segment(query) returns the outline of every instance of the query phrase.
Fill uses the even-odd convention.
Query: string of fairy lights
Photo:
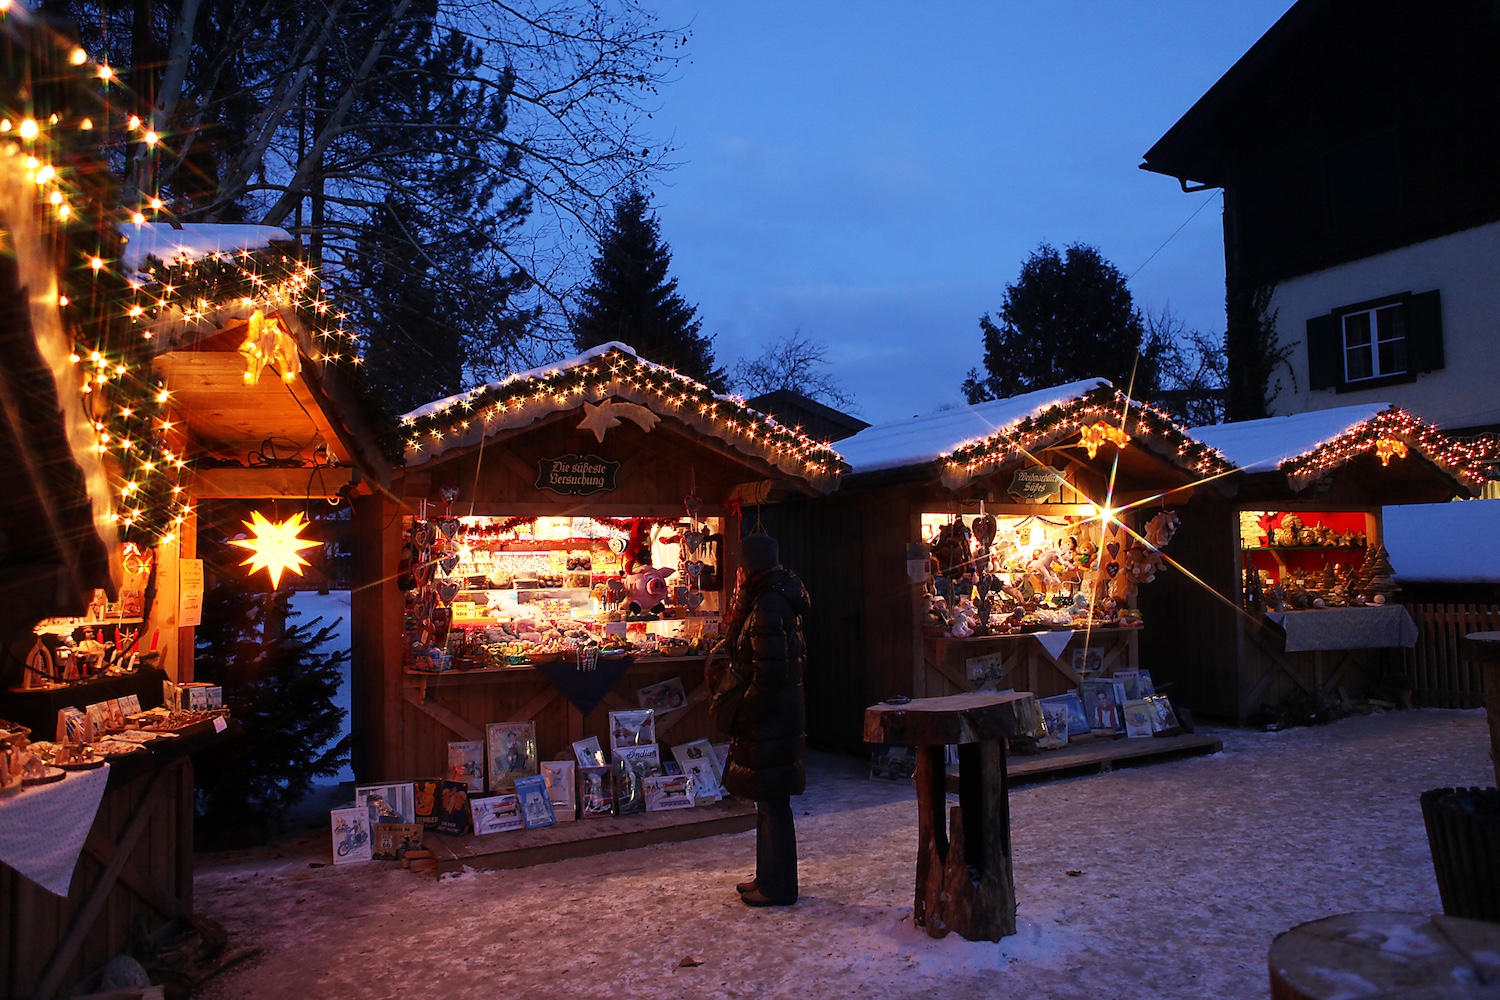
[[[344,325],[348,315],[328,300],[312,267],[280,250],[262,249],[126,263],[126,245],[147,223],[174,217],[160,191],[138,193],[126,204],[109,169],[109,152],[124,150],[145,158],[144,177],[156,177],[154,159],[170,148],[172,138],[129,110],[134,101],[113,69],[51,31],[26,9],[0,0],[0,37],[7,49],[0,100],[0,178],[33,189],[33,215],[53,248],[58,282],[55,307],[74,348],[71,359],[79,371],[79,387],[110,482],[120,540],[144,547],[174,541],[192,510],[183,486],[189,459],[181,430],[173,417],[171,388],[152,371],[151,359],[168,346],[156,340],[161,333],[208,324],[225,309],[294,313],[317,340],[314,361],[359,364],[356,336]]]
[[[1282,463],[1281,470],[1286,473],[1293,489],[1299,490],[1360,455],[1374,452],[1385,467],[1394,458],[1404,458],[1410,450],[1417,450],[1431,462],[1476,491],[1490,476],[1490,470],[1497,451],[1495,439],[1460,440],[1449,436],[1433,425],[1396,406],[1392,406],[1309,450]]]
[[[1104,443],[1121,449],[1134,440],[1142,440],[1162,454],[1173,456],[1180,465],[1204,476],[1218,475],[1233,468],[1222,454],[1191,436],[1186,428],[1163,410],[1131,400],[1117,389],[1101,386],[1069,400],[1053,403],[1001,427],[990,434],[958,446],[944,458],[943,482],[950,486],[962,485],[981,475],[1025,458],[1038,449],[1055,443],[1075,433],[1092,458]]]
[[[644,403],[657,412],[671,413],[686,424],[711,431],[746,453],[760,456],[778,467],[792,469],[808,480],[827,480],[838,476],[845,466],[837,452],[830,446],[730,398],[715,394],[709,387],[671,369],[613,347],[581,363],[533,375],[523,375],[483,386],[444,402],[437,410],[402,420],[408,463],[427,460],[450,448],[468,444],[493,431],[526,425],[547,412],[613,397]]]

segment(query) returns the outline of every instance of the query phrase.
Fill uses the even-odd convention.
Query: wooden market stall
[[[353,617],[355,649],[380,650],[357,663],[354,698],[355,771],[362,781],[444,775],[450,741],[484,741],[490,723],[532,723],[541,759],[571,756],[571,744],[592,735],[609,748],[608,712],[657,705],[656,740],[663,748],[697,738],[719,739],[707,720],[703,667],[731,593],[741,504],[783,494],[820,495],[835,487],[842,466],[832,450],[615,343],[421,408],[406,416],[407,460],[390,497],[371,497],[356,557],[379,562],[365,571],[383,583],[356,593]]]
[[[1416,642],[1416,626],[1401,604],[1384,547],[1383,506],[1428,503],[1476,495],[1484,480],[1485,445],[1455,441],[1400,408],[1369,404],[1194,429],[1193,436],[1222,453],[1238,470],[1227,482],[1229,495],[1199,494],[1188,506],[1170,557],[1184,568],[1142,597],[1145,614],[1175,622],[1173,629],[1142,636],[1143,649],[1180,700],[1201,714],[1243,722],[1279,711],[1313,717],[1336,703],[1372,696],[1400,702],[1409,686],[1402,677],[1401,649]]]
[[[1151,565],[1141,532],[1165,505],[1179,505],[1225,468],[1218,458],[1189,439],[1164,413],[1132,403],[1102,380],[1096,379],[866,429],[838,445],[852,469],[830,498],[783,504],[763,515],[782,543],[784,561],[803,575],[818,605],[810,623],[809,736],[856,752],[864,747],[860,723],[865,706],[894,697],[937,697],[986,687],[1025,690],[1044,697],[1076,689],[1084,678],[1142,666],[1138,638],[1159,624],[1122,625],[1135,602],[1130,570]],[[986,575],[1035,599],[1031,613],[993,634],[966,634],[928,618],[927,600],[938,590],[951,605],[954,585],[964,575]],[[1095,608],[1079,615],[1068,598],[1080,592]],[[997,591],[993,614],[1014,596]]]
[[[194,628],[201,612],[205,581],[196,548],[203,504],[284,498],[291,512],[316,498],[342,499],[388,479],[388,466],[348,378],[328,357],[326,338],[307,325],[309,277],[282,230],[246,226],[169,228],[147,224],[128,227],[132,240],[109,263],[131,276],[130,288],[134,370],[122,358],[88,357],[75,348],[65,370],[75,400],[80,386],[127,378],[148,386],[136,424],[107,423],[108,412],[131,404],[91,391],[93,440],[111,483],[107,536],[153,522],[156,541],[118,544],[114,578],[97,579],[85,598],[31,619],[25,639],[10,646],[0,693],[0,718],[30,730],[31,741],[52,741],[63,709],[96,710],[115,732],[127,711],[161,707],[167,688],[194,682]],[[220,712],[193,713],[185,703],[164,736],[141,733],[138,753],[117,741],[99,770],[70,772],[55,783],[0,796],[0,826],[53,839],[39,856],[23,838],[5,838],[0,879],[0,992],[7,996],[56,997],[85,984],[141,930],[152,931],[192,913],[193,752],[235,738],[240,726]],[[75,853],[62,869],[54,869],[45,855],[62,843]],[[28,826],[38,809],[50,816],[49,825]],[[176,297],[167,288],[176,282],[194,294]]]

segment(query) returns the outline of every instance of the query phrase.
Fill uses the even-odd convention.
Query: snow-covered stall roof
[[[1384,542],[1397,577],[1402,580],[1460,583],[1500,583],[1500,500],[1474,500],[1458,502],[1386,507],[1383,514]]]
[[[127,272],[140,271],[149,255],[169,265],[183,259],[196,260],[218,252],[230,254],[267,248],[272,242],[296,242],[291,235],[279,227],[245,224],[184,223],[180,229],[165,223],[147,223],[122,225],[121,232],[128,238],[120,261]]]
[[[964,443],[947,456],[941,478],[945,485],[953,489],[1059,443],[1075,434],[1091,460],[1105,443],[1122,450],[1133,442],[1171,465],[1196,476],[1217,476],[1232,468],[1222,455],[1193,437],[1167,412],[1131,399],[1105,382],[1086,391],[1061,398],[1017,418],[984,437]]]
[[[845,463],[833,448],[748,407],[741,399],[716,393],[698,381],[640,357],[629,345],[611,341],[575,357],[523,372],[418,407],[401,417],[407,468],[423,465],[451,450],[470,447],[499,432],[526,427],[553,413],[583,408],[587,414],[584,425],[614,426],[621,416],[649,430],[661,416],[673,418],[743,454],[769,464],[780,473],[826,493],[836,485]],[[633,405],[614,414],[603,406],[610,399]]]
[[[1282,471],[1295,491],[1357,457],[1374,451],[1385,464],[1415,451],[1468,490],[1476,490],[1486,480],[1488,463],[1496,447],[1491,440],[1463,441],[1448,437],[1434,426],[1395,405],[1371,403],[1192,429],[1193,436],[1224,453],[1229,460],[1246,472]]]
[[[1390,406],[1385,402],[1338,407],[1289,415],[1191,428],[1190,434],[1218,451],[1244,472],[1273,471],[1284,462],[1310,452],[1355,426],[1374,417]]]
[[[1111,387],[1109,381],[1098,378],[1091,378],[998,400],[944,410],[908,419],[871,426],[840,442],[840,452],[856,474],[922,465],[939,460],[967,442],[986,437],[1023,418],[1039,412],[1050,406],[1076,399],[1092,389]]]

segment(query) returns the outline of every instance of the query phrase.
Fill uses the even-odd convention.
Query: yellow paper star
[[[230,540],[230,544],[246,549],[251,554],[239,565],[250,565],[252,573],[265,568],[270,575],[273,587],[278,587],[282,572],[287,569],[301,576],[302,567],[310,565],[300,554],[301,550],[316,547],[321,543],[300,538],[298,532],[308,523],[301,511],[282,522],[271,522],[258,511],[252,511],[252,521],[242,522],[252,534],[251,538]]]
[[[1121,429],[1101,421],[1080,429],[1079,444],[1086,449],[1090,460],[1094,459],[1100,446],[1105,443],[1112,443],[1118,448],[1124,448],[1131,440],[1131,436]]]

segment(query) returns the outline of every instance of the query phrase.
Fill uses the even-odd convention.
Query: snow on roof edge
[[[990,436],[1017,421],[1051,406],[1075,399],[1094,389],[1114,387],[1107,379],[1093,377],[1000,399],[928,413],[915,417],[871,426],[838,443],[838,452],[850,466],[852,475],[918,466],[939,460],[967,442]],[[863,448],[870,457],[860,459],[859,452]]]
[[[183,259],[196,260],[214,253],[233,253],[264,248],[273,242],[295,242],[294,237],[280,227],[251,224],[184,223],[180,229],[166,223],[147,223],[122,225],[121,232],[127,239],[120,263],[128,271],[137,271],[144,267],[147,256],[154,256],[169,265]]]

